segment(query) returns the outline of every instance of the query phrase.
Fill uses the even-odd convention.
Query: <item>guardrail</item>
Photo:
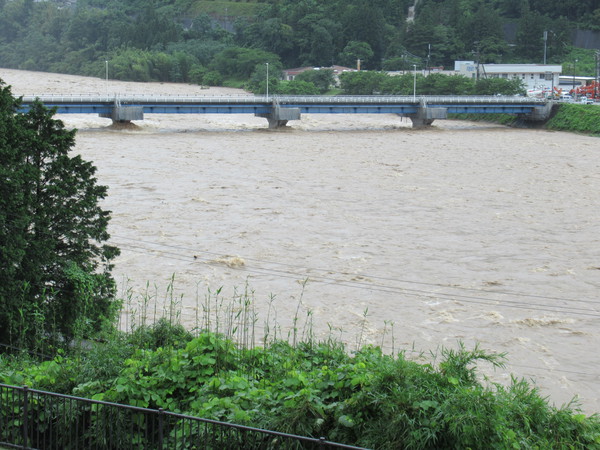
[[[0,446],[30,449],[158,449],[205,449],[209,450],[232,449],[324,449],[331,448],[365,450],[359,447],[332,442],[323,437],[317,439],[194,417],[186,415],[71,396],[15,386],[0,384]]]
[[[253,95],[221,96],[140,95],[133,94],[106,96],[91,94],[64,95],[58,94],[31,94],[22,97],[24,103],[30,103],[39,98],[44,103],[147,103],[213,104],[232,104],[271,103],[275,100],[281,104],[418,104],[422,103],[429,104],[532,104],[544,104],[547,100],[530,97],[500,96],[382,96],[378,95],[370,96],[260,96]]]

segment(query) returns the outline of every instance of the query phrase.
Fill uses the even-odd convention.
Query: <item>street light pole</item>
[[[417,65],[413,64],[413,101],[416,102],[416,66]]]
[[[543,35],[544,45],[544,49],[543,64],[546,65],[547,58],[547,42],[548,32],[544,30]]]
[[[107,98],[108,96],[108,62],[106,59],[105,64],[105,68],[106,90]]]
[[[574,60],[573,69],[573,73],[572,86],[573,96],[576,100],[575,85],[576,67],[576,63],[579,61],[576,59]]]
[[[594,85],[594,100],[598,99],[598,83],[600,83],[600,50],[596,50],[596,77]]]
[[[268,102],[269,94],[269,64],[267,61],[266,66],[266,98]]]

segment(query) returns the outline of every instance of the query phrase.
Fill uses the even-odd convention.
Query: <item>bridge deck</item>
[[[267,118],[275,126],[299,119],[301,113],[314,114],[395,114],[411,117],[414,123],[425,120],[430,124],[435,118],[445,118],[446,113],[490,113],[531,114],[547,104],[546,100],[534,98],[507,96],[269,96],[240,95],[236,96],[193,96],[127,95],[118,96],[80,95],[28,95],[22,97],[22,110],[26,111],[37,98],[47,106],[56,108],[58,114],[85,114],[94,113],[117,120],[141,120],[145,114],[252,114]],[[437,109],[440,113],[430,114]]]
[[[123,104],[148,105],[152,104],[175,105],[246,105],[250,104],[263,105],[272,105],[274,101],[281,105],[346,105],[350,104],[363,105],[426,105],[487,104],[501,105],[508,104],[532,105],[539,106],[545,104],[547,100],[535,98],[508,96],[272,96],[268,97],[264,96],[243,95],[237,96],[165,96],[131,95],[101,96],[90,94],[67,95],[54,94],[50,95],[27,95],[22,97],[23,104],[31,104],[36,98],[47,104],[64,105],[77,104],[104,104],[108,105]]]

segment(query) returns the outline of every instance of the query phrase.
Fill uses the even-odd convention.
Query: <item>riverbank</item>
[[[550,118],[540,126],[548,130],[573,132],[586,134],[594,136],[600,136],[600,107],[594,105],[574,104],[562,103],[556,105]],[[512,127],[517,127],[522,126],[523,122],[517,116],[508,114],[452,114],[448,116],[453,119],[496,123]]]
[[[575,132],[588,134],[596,136],[600,136],[600,106],[596,105],[572,104],[560,104],[553,115],[545,124],[545,128],[550,130]]]
[[[510,384],[512,375],[532,380],[558,407],[577,394],[586,413],[600,411],[599,384],[593,368],[600,363],[596,307],[598,275],[600,160],[596,138],[573,133],[513,128],[482,122],[437,119],[429,129],[413,130],[410,122],[392,114],[308,114],[281,131],[269,132],[265,119],[243,114],[201,115],[150,115],[133,130],[113,130],[109,120],[90,115],[60,115],[66,126],[78,129],[75,151],[98,167],[98,181],[110,189],[104,207],[112,212],[111,238],[122,251],[113,271],[125,302],[122,323],[129,330],[137,312],[145,308],[149,322],[171,308],[165,297],[178,299],[183,326],[193,329],[208,291],[228,298],[252,292],[261,317],[273,317],[284,334],[293,328],[293,316],[310,317],[318,340],[332,332],[351,347],[359,340],[382,346],[390,355],[401,348],[427,351],[454,346],[459,339],[471,348],[477,343],[491,351],[509,354],[505,370],[482,370],[497,383]],[[106,93],[105,80],[56,74],[0,70],[0,77],[12,85],[15,93]],[[156,95],[198,95],[198,86],[152,83],[128,83],[109,80],[108,92]],[[267,332],[260,322],[256,339]]]
[[[269,339],[256,348],[250,341],[237,344],[225,337],[238,333],[239,326],[212,331],[213,323],[205,322],[208,329],[189,332],[165,319],[152,325],[140,327],[129,333],[108,333],[103,341],[79,348],[75,346],[53,360],[35,363],[26,358],[10,359],[0,369],[0,382],[9,386],[27,386],[38,401],[28,401],[30,422],[37,424],[27,443],[33,447],[42,449],[51,436],[57,448],[96,447],[109,440],[115,448],[153,448],[157,437],[152,431],[150,411],[142,418],[129,413],[117,414],[116,409],[101,417],[102,426],[97,426],[95,414],[101,407],[80,401],[69,403],[69,414],[65,415],[62,408],[51,408],[35,391],[49,391],[106,402],[186,414],[186,420],[193,416],[300,436],[317,437],[354,446],[385,450],[404,448],[595,448],[600,440],[600,419],[598,415],[585,416],[575,403],[556,409],[528,380],[513,378],[508,386],[491,383],[479,373],[479,365],[486,364],[500,369],[505,366],[504,354],[490,353],[475,345],[471,350],[461,344],[457,349],[438,349],[431,362],[409,360],[404,350],[395,355],[385,355],[378,346],[363,345],[354,352],[333,338],[318,342],[302,332],[303,340]],[[217,439],[200,424],[169,419],[165,413],[160,440],[166,448],[176,448],[179,442],[194,442],[201,434],[204,439]],[[17,395],[5,395],[9,420],[1,420],[0,441],[19,445],[23,424],[16,420],[22,407]],[[246,432],[235,446],[255,448],[252,434]],[[260,448],[288,448],[282,435],[273,446],[261,443]],[[57,427],[76,431],[72,433],[55,433]],[[103,403],[102,409],[105,413],[109,404]],[[246,330],[253,334],[253,323]]]

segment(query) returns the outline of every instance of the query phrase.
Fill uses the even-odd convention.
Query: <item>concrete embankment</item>
[[[449,115],[449,118],[465,120],[493,122],[516,127],[541,127],[549,130],[564,131],[568,131],[600,136],[600,105],[592,105],[560,103],[562,104],[555,104],[549,119],[543,122],[532,122],[524,121],[517,116],[506,114],[457,114]]]

